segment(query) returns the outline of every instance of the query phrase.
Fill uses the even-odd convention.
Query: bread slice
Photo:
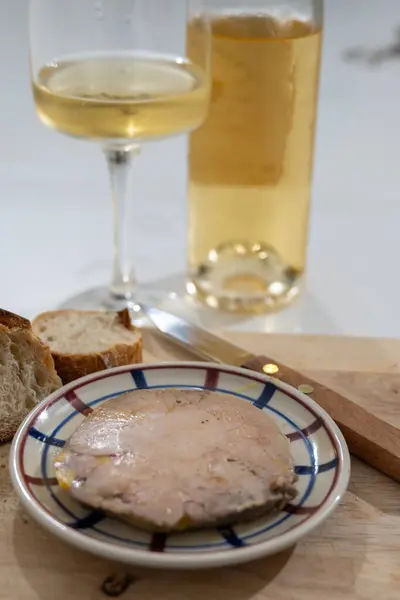
[[[92,311],[62,310],[43,313],[34,319],[32,325],[35,332],[50,348],[58,373],[65,384],[85,375],[113,367],[138,363],[142,361],[142,337],[131,322],[129,311],[126,309],[118,313],[114,312]]]
[[[28,320],[7,311],[0,309],[0,443],[8,442],[12,438],[21,422],[28,412],[39,402],[62,385],[61,379],[57,374],[49,348],[40,341],[32,332],[31,324]]]

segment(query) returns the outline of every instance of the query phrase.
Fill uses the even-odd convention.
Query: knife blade
[[[257,356],[181,318],[160,309],[140,304],[143,311],[155,328],[169,339],[194,353],[203,360],[217,362],[250,369],[264,373],[291,385],[295,388],[308,394],[332,417],[342,431],[351,453],[392,478],[400,481],[400,433],[398,429],[366,410],[353,400],[272,358],[264,356]]]
[[[250,353],[212,334],[207,331],[188,322],[172,314],[157,308],[150,307],[140,304],[140,306],[148,318],[158,330],[169,338],[198,356],[204,360],[239,366],[254,356]]]

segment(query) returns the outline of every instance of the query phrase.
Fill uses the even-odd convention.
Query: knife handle
[[[351,453],[395,480],[400,480],[400,433],[398,429],[369,412],[352,400],[295,370],[264,356],[255,356],[245,362],[242,366],[248,369],[269,374],[300,390],[304,389],[333,419],[342,431]]]

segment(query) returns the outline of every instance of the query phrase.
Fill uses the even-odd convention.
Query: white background
[[[304,332],[399,337],[400,333],[400,277],[398,263],[400,251],[400,54],[374,66],[362,60],[345,61],[344,56],[348,50],[360,47],[372,52],[396,43],[396,30],[400,25],[400,0],[326,0],[325,36],[307,284],[307,289],[300,301],[278,314],[237,320],[204,311],[199,313],[204,324],[216,326],[229,322],[233,327],[250,330]],[[73,294],[108,281],[112,254],[112,216],[107,174],[100,151],[96,146],[68,139],[47,129],[37,121],[31,99],[28,57],[27,0],[0,0],[0,306],[29,317],[40,311],[55,307]],[[147,146],[135,166],[136,183],[135,198],[138,226],[133,232],[137,242],[137,270],[141,281],[146,282],[184,271],[186,250],[185,141],[180,139]]]

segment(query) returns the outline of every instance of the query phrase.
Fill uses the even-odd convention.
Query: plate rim
[[[163,361],[120,366],[87,375],[63,386],[42,400],[25,418],[14,437],[10,451],[9,466],[12,483],[15,491],[30,516],[46,529],[59,538],[77,548],[107,559],[115,560],[127,564],[156,568],[179,569],[197,569],[227,566],[247,562],[277,553],[293,545],[316,528],[331,515],[345,494],[349,483],[351,466],[349,450],[340,429],[326,411],[320,407],[316,401],[292,386],[275,378],[262,373],[224,364],[198,361]],[[189,554],[182,552],[164,553],[160,554],[115,544],[87,536],[63,524],[41,505],[32,492],[28,491],[21,475],[19,461],[19,449],[26,436],[30,424],[45,407],[51,406],[72,389],[76,390],[89,383],[99,381],[114,375],[135,370],[147,370],[156,368],[212,369],[230,374],[258,379],[262,383],[272,382],[279,390],[305,405],[322,419],[327,430],[335,443],[341,468],[336,482],[325,502],[312,516],[294,529],[257,544],[231,550],[212,550],[206,553]]]

